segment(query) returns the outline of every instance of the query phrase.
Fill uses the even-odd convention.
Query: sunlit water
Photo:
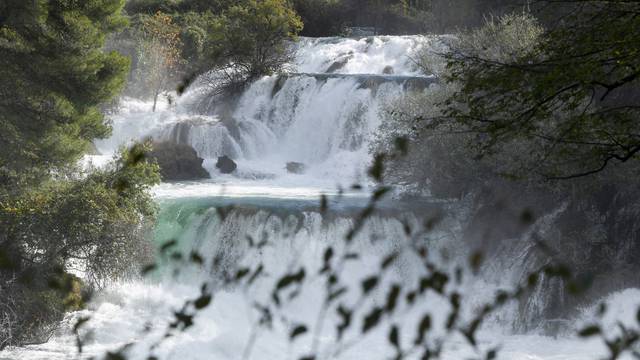
[[[387,340],[387,324],[399,324],[403,347],[409,347],[419,319],[426,311],[434,316],[434,330],[429,336],[434,340],[441,336],[449,305],[437,296],[429,296],[416,307],[401,302],[393,318],[383,320],[384,326],[361,337],[359,319],[345,335],[347,348],[334,347],[337,320],[334,311],[329,313],[324,327],[288,342],[294,324],[306,323],[313,330],[321,307],[322,281],[313,276],[297,297],[284,304],[271,330],[258,331],[254,346],[247,348],[258,317],[252,303],[266,303],[279,276],[305,265],[309,273],[318,273],[327,246],[346,251],[345,238],[360,211],[368,204],[371,187],[365,172],[371,161],[369,146],[373,133],[385,117],[385,105],[404,95],[413,79],[428,87],[432,79],[420,73],[412,59],[423,46],[441,50],[441,39],[416,36],[355,39],[301,39],[293,69],[296,75],[264,77],[245,91],[229,118],[195,106],[204,102],[197,85],[175,104],[162,103],[160,110],[152,114],[150,102],[125,98],[119,112],[111,116],[114,127],[112,138],[96,142],[102,155],[89,157],[84,162],[104,167],[118,146],[147,137],[190,143],[199,153],[212,176],[210,180],[161,184],[152,190],[161,210],[153,238],[157,246],[177,239],[177,249],[186,254],[196,251],[205,257],[205,267],[181,266],[180,274],[172,274],[173,265],[163,264],[159,272],[143,278],[113,283],[98,293],[85,310],[68,315],[48,343],[3,351],[0,358],[19,359],[60,359],[99,356],[131,344],[126,354],[133,359],[145,359],[151,354],[162,359],[243,359],[296,359],[309,354],[315,339],[322,358],[357,359],[389,359],[395,355]],[[385,299],[383,289],[363,303],[358,300],[360,280],[378,272],[380,262],[388,253],[405,249],[411,240],[404,229],[407,223],[417,232],[427,214],[442,208],[455,213],[460,204],[434,203],[426,199],[400,203],[390,196],[379,205],[379,210],[366,224],[350,246],[362,256],[345,268],[343,281],[356,289],[340,302],[355,309],[357,320]],[[513,303],[488,320],[479,334],[480,349],[499,348],[499,359],[547,360],[598,359],[607,352],[600,340],[580,340],[567,334],[594,319],[595,304],[566,319],[566,331],[558,337],[541,336],[541,331],[514,335],[512,325],[518,310]],[[468,319],[480,305],[492,300],[496,290],[510,286],[524,270],[513,260],[494,259],[487,272],[467,277],[457,288],[464,295],[463,316]],[[456,242],[465,216],[453,216],[420,238],[436,254],[447,249],[449,261],[437,254],[435,260],[448,270],[470,255],[464,244]],[[187,300],[197,298],[203,282],[215,289],[212,303],[195,317],[194,327],[161,341],[174,315]],[[613,332],[617,319],[634,327],[635,311],[640,302],[640,290],[631,289],[608,296],[609,306],[605,321]],[[220,287],[219,273],[233,273],[238,266],[263,264],[269,273],[249,289]],[[410,287],[420,274],[420,265],[405,251],[382,280],[384,286],[395,283]],[[477,355],[460,335],[449,336],[443,354],[443,359],[465,359]],[[239,164],[234,175],[220,175],[214,165],[218,156],[229,155]],[[72,327],[82,316],[91,318],[81,329],[84,345],[82,354],[78,354]],[[285,167],[288,161],[303,162],[308,168],[304,174],[288,174]],[[270,241],[259,253],[248,247],[247,237]],[[209,267],[216,255],[222,257],[213,274]],[[320,196],[326,196],[328,210],[319,208]],[[352,189],[353,184],[364,184],[364,189]],[[407,357],[416,359],[422,354],[414,353]]]

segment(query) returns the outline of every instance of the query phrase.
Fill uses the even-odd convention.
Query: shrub
[[[303,25],[299,17],[286,0],[245,0],[229,8],[211,24],[210,37],[207,44],[208,54],[213,69],[209,74],[208,79],[215,92],[221,93],[226,90],[235,88],[265,75],[270,75],[281,70],[286,63],[292,59],[288,41],[295,39]]]
[[[109,169],[96,171],[81,179],[49,182],[15,197],[4,197],[0,203],[0,222],[3,232],[0,236],[0,268],[0,286],[4,289],[0,294],[0,318],[10,327],[0,334],[0,342],[3,346],[46,340],[46,335],[66,311],[80,308],[83,302],[82,289],[101,286],[110,280],[128,276],[151,256],[150,247],[146,241],[156,207],[147,191],[149,186],[158,181],[157,166],[145,162],[138,146],[130,152],[124,152]],[[78,278],[70,274],[72,270],[82,272],[87,285],[82,287]]]

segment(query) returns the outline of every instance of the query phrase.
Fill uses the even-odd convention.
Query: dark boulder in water
[[[347,63],[349,59],[347,58],[342,58],[344,59],[340,59],[332,63],[330,67],[325,71],[328,73],[333,73],[339,70],[344,67]]]
[[[353,51],[351,51],[345,55],[340,57],[341,58],[337,58],[325,72],[328,73],[334,73],[341,69],[348,64],[348,62],[352,59],[354,54]]]
[[[395,73],[394,68],[391,66],[386,66],[383,70],[383,74],[391,75]]]
[[[225,174],[229,174],[233,172],[237,169],[237,165],[232,159],[225,155],[219,157],[216,166],[220,171],[221,173]]]
[[[203,159],[199,157],[194,148],[187,144],[179,144],[174,142],[166,141],[164,142],[155,142],[153,145],[153,150],[148,154],[148,158],[156,161],[160,167],[160,173],[164,181],[179,181],[205,179],[210,178],[209,173],[202,167]]]
[[[306,171],[306,167],[303,163],[295,162],[288,162],[286,165],[286,170],[290,173],[298,174],[302,174]]]

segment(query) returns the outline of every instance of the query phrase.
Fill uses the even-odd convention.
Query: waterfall
[[[371,136],[386,115],[386,105],[410,89],[423,89],[435,81],[433,77],[422,75],[412,59],[425,46],[437,47],[440,43],[438,37],[407,36],[403,37],[374,37],[357,40],[340,38],[312,39],[303,38],[296,46],[295,62],[285,67],[294,71],[284,74],[263,77],[250,85],[228,110],[215,111],[216,99],[209,96],[205,86],[194,85],[175,105],[166,107],[157,113],[150,113],[148,105],[133,99],[125,99],[121,111],[111,117],[114,129],[112,138],[97,142],[98,149],[104,154],[110,153],[123,143],[150,137],[160,140],[171,140],[192,145],[209,166],[207,170],[215,174],[217,170],[211,165],[219,156],[227,155],[239,163],[239,174],[255,177],[281,178],[288,176],[284,169],[287,162],[299,162],[308,166],[310,175],[306,178],[324,179],[328,184],[335,185],[346,179],[354,183],[370,161],[368,147]],[[212,102],[214,106],[204,110],[192,104]]]
[[[273,286],[282,275],[304,266],[310,280],[297,294],[294,290],[273,321],[272,331],[259,333],[250,358],[263,360],[298,359],[308,354],[314,336],[307,333],[291,344],[288,340],[293,324],[314,324],[322,306],[323,284],[319,275],[329,246],[338,254],[356,251],[359,257],[346,265],[342,281],[356,292],[346,294],[340,303],[353,308],[356,319],[386,302],[386,292],[377,289],[368,301],[357,300],[363,279],[380,273],[380,264],[391,252],[400,254],[381,281],[381,289],[394,283],[406,287],[414,286],[427,267],[407,250],[416,242],[428,248],[434,263],[451,272],[468,263],[471,248],[461,241],[465,213],[464,204],[431,203],[417,199],[409,204],[388,198],[364,224],[351,244],[345,240],[368,201],[367,191],[349,190],[353,183],[362,183],[372,157],[368,148],[373,135],[387,115],[386,106],[409,91],[422,91],[437,82],[433,76],[422,74],[414,59],[424,47],[442,51],[442,37],[421,36],[380,36],[357,39],[333,38],[301,38],[295,46],[296,55],[286,73],[263,77],[248,86],[235,101],[221,105],[197,81],[176,103],[161,103],[157,112],[151,112],[151,102],[123,98],[119,111],[109,116],[114,130],[111,138],[95,142],[99,151],[107,158],[121,146],[147,137],[190,144],[204,160],[212,179],[195,182],[162,184],[153,189],[160,211],[153,239],[158,249],[175,239],[174,251],[184,259],[194,252],[202,255],[204,266],[171,263],[159,255],[160,268],[148,277],[115,283],[97,293],[86,310],[69,314],[49,343],[0,352],[0,358],[65,359],[76,356],[76,339],[72,331],[77,320],[89,316],[80,333],[87,338],[81,358],[101,355],[128,345],[130,359],[147,359],[150,348],[160,359],[241,359],[257,319],[255,304],[269,300]],[[501,345],[503,359],[586,359],[605,352],[602,344],[541,336],[533,321],[542,318],[551,292],[541,284],[524,305],[509,303],[484,322],[478,341],[483,349]],[[522,238],[500,248],[478,274],[466,274],[456,287],[466,300],[461,306],[461,318],[467,320],[499,290],[515,285],[529,269],[539,265],[530,255],[528,238]],[[383,321],[397,323],[406,345],[425,312],[434,316],[430,340],[442,335],[451,305],[433,293],[415,308],[400,300],[398,316]],[[194,325],[184,333],[167,338],[157,347],[153,345],[160,339],[185,301],[199,296],[203,282],[215,290],[212,304],[194,317]],[[327,359],[372,359],[394,357],[386,332],[376,330],[338,355],[324,354]],[[224,279],[245,267],[254,269],[261,263],[266,271],[252,290],[226,285]],[[444,360],[475,357],[461,337],[452,337],[443,352]],[[333,307],[326,326],[317,333],[319,348],[328,350],[336,334],[336,312]],[[220,175],[213,164],[219,155],[231,156],[238,164],[238,171],[231,175]],[[627,316],[633,305],[629,295],[612,294],[616,304],[610,322],[614,324],[616,311]],[[287,161],[306,164],[306,174],[290,174],[284,169]],[[567,320],[571,326],[589,321],[596,309],[584,309],[580,319]],[[433,214],[446,214],[434,229],[428,221]],[[349,339],[358,338],[361,322],[344,335]],[[319,207],[319,194],[327,196],[328,210]],[[527,320],[527,327],[516,324],[519,317]],[[513,337],[513,329],[529,333]],[[268,240],[263,247],[250,246]]]

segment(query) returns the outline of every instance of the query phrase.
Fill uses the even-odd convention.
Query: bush
[[[462,34],[448,42],[451,49],[444,61],[431,53],[424,53],[418,60],[427,74],[436,74],[442,81],[425,92],[407,97],[391,108],[391,118],[382,125],[375,149],[389,149],[395,136],[405,137],[410,143],[408,155],[389,164],[386,177],[410,189],[444,199],[467,198],[469,221],[465,231],[465,239],[470,247],[479,246],[490,249],[498,249],[508,245],[511,240],[524,236],[524,232],[513,225],[519,220],[513,215],[525,210],[547,215],[545,239],[551,252],[561,254],[568,267],[588,278],[591,273],[601,274],[595,278],[593,290],[580,299],[558,299],[552,312],[557,316],[565,316],[576,307],[627,284],[637,286],[633,278],[614,283],[606,279],[619,278],[619,274],[637,271],[637,235],[639,210],[636,205],[640,190],[632,175],[638,168],[631,163],[610,168],[607,173],[590,174],[588,178],[564,179],[550,179],[545,171],[560,163],[565,171],[581,164],[570,160],[574,151],[584,146],[560,141],[545,147],[544,136],[555,136],[559,129],[554,127],[574,115],[561,101],[551,114],[533,113],[534,117],[511,122],[523,103],[534,103],[539,90],[544,95],[548,89],[541,84],[529,83],[530,76],[540,76],[550,80],[560,78],[538,70],[520,71],[530,61],[548,62],[548,54],[540,50],[548,35],[531,15],[521,13],[490,19],[484,27]],[[589,122],[583,122],[564,133],[572,136],[589,132]],[[540,319],[521,319],[520,330],[527,330]],[[611,121],[603,123],[616,134],[615,125],[625,123]],[[530,259],[536,267],[545,261],[534,254]],[[584,159],[598,160],[598,148]],[[560,298],[558,293],[551,293],[550,297]],[[522,306],[536,306],[523,301]],[[510,88],[512,92],[503,92],[504,87]],[[500,109],[492,112],[493,105]],[[555,292],[562,288],[554,285]]]
[[[240,88],[245,84],[262,76],[273,74],[281,70],[285,64],[291,60],[291,55],[289,40],[294,40],[303,26],[301,19],[289,5],[287,0],[244,0],[232,6],[212,22],[206,48],[211,70],[207,79],[215,93],[221,93]]]
[[[331,36],[335,36],[341,34],[348,23],[347,15],[343,3],[339,1],[319,0],[295,0],[293,4],[296,11],[300,16],[304,25],[301,35],[314,37]]]
[[[83,272],[86,288],[100,287],[110,280],[128,276],[144,262],[148,261],[152,253],[146,241],[156,207],[147,191],[149,186],[158,181],[157,166],[144,161],[141,147],[136,147],[130,152],[125,152],[115,161],[110,169],[96,171],[81,179],[53,181],[14,197],[5,196],[0,203],[0,226],[4,230],[0,237],[0,286],[4,289],[0,294],[0,318],[10,327],[0,334],[0,344],[5,346],[45,340],[49,327],[59,320],[65,311],[80,308],[83,302],[81,284],[78,278],[69,274],[71,270]]]

